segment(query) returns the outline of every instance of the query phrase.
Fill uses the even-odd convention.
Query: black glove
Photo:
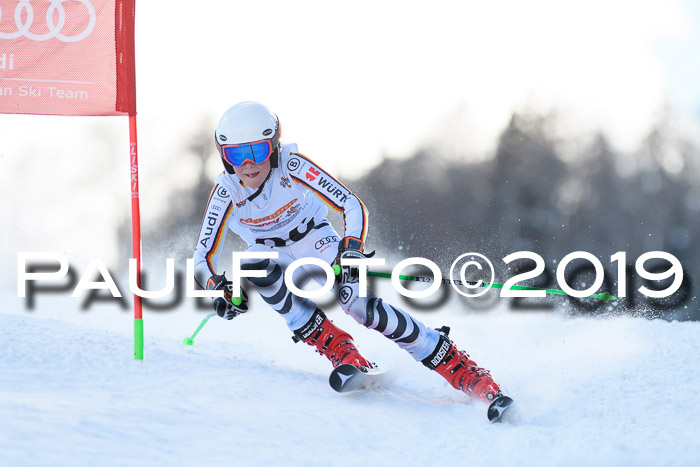
[[[359,270],[358,266],[341,266],[341,258],[358,258],[360,259],[372,257],[375,253],[374,251],[368,254],[364,254],[362,251],[364,244],[359,238],[347,236],[342,239],[338,246],[338,253],[333,263],[335,270],[335,265],[339,265],[340,273],[336,275],[336,279],[342,283],[355,283],[359,281]]]
[[[207,290],[224,290],[224,297],[218,297],[212,298],[213,307],[219,316],[225,319],[230,320],[242,313],[248,312],[248,308],[247,304],[248,298],[245,290],[241,287],[241,297],[235,299],[232,295],[232,283],[226,280],[225,274],[211,276],[207,283]],[[234,304],[233,301],[240,301],[239,305]]]

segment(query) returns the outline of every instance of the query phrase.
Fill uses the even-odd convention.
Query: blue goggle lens
[[[273,148],[270,140],[266,140],[257,142],[226,146],[222,146],[223,157],[232,165],[236,167],[242,166],[246,161],[250,161],[256,164],[260,164],[269,158],[273,151]]]

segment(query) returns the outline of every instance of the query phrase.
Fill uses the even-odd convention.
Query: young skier
[[[207,290],[224,290],[226,298],[215,298],[212,302],[218,315],[228,320],[247,311],[247,295],[241,287],[242,303],[235,305],[232,301],[231,283],[217,269],[217,262],[229,228],[247,243],[246,253],[277,252],[277,259],[241,259],[241,270],[265,270],[265,276],[249,278],[265,302],[283,317],[296,338],[312,346],[335,366],[348,363],[365,372],[373,366],[358,350],[350,334],[340,329],[311,301],[291,293],[284,282],[285,270],[296,259],[314,257],[331,264],[340,264],[340,258],[366,258],[363,248],[368,231],[368,212],[361,200],[341,183],[308,158],[298,152],[296,144],[281,144],[279,119],[263,105],[253,102],[241,102],[228,109],[221,118],[215,132],[215,141],[225,169],[216,179],[206,209],[194,256],[196,280]],[[448,338],[447,332],[430,329],[404,311],[376,297],[360,297],[357,267],[342,266],[335,285],[336,295],[343,310],[362,325],[380,332],[425,365],[443,377],[454,387],[473,397],[488,401],[501,396],[501,391],[487,370],[480,368]],[[328,222],[326,205],[341,214],[344,221],[344,231],[341,237]],[[296,269],[294,279],[314,271],[304,266]]]

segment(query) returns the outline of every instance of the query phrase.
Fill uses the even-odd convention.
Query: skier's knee
[[[356,310],[356,309],[352,308],[344,311],[360,324],[366,327],[369,327],[369,323],[367,321],[367,316],[366,312]]]
[[[344,312],[350,316],[361,325],[369,327],[367,309],[367,297],[359,297],[351,287],[345,286],[338,291],[338,300],[340,305]]]
[[[267,259],[257,260],[253,262],[241,263],[241,270],[245,271],[262,270],[266,273],[261,277],[250,277],[247,279],[259,289],[263,289],[271,286],[279,281],[282,277],[283,272],[280,265]]]

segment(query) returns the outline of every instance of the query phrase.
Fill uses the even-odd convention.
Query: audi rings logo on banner
[[[89,0],[47,0],[50,2],[46,14],[46,25],[49,31],[48,33],[38,34],[31,32],[30,29],[34,23],[34,8],[31,3],[31,0],[19,0],[14,11],[14,21],[17,31],[13,32],[1,31],[3,14],[2,8],[0,6],[0,39],[12,40],[23,36],[31,40],[38,41],[44,41],[55,38],[63,42],[77,42],[87,37],[92,31],[96,23],[96,12]],[[66,12],[63,4],[69,2],[77,2],[82,4],[87,9],[88,19],[88,23],[82,32],[75,35],[65,35],[61,32],[66,22]],[[57,12],[57,18],[54,17]]]

